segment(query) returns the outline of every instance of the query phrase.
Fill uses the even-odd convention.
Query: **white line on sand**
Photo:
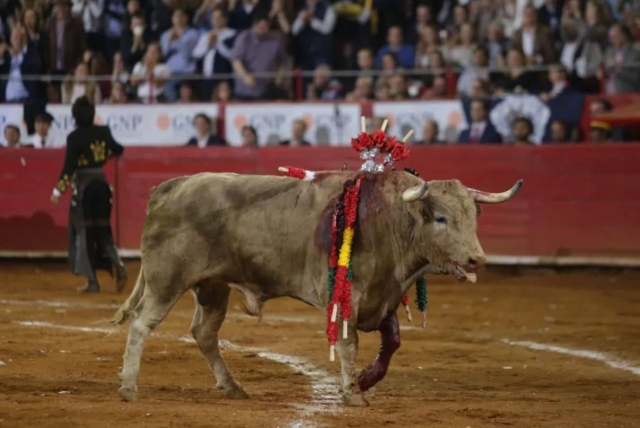
[[[119,309],[122,304],[105,304],[95,303],[75,302],[53,301],[40,299],[36,300],[27,300],[5,299],[0,299],[0,304],[18,306],[22,305],[31,306],[37,306],[59,308],[73,308],[96,309]]]
[[[310,403],[297,405],[298,413],[302,419],[291,423],[290,428],[315,428],[317,424],[307,419],[315,414],[321,413],[325,414],[339,411],[338,393],[334,378],[326,371],[301,358],[272,352],[260,348],[246,347],[221,339],[220,346],[225,349],[243,353],[254,353],[263,358],[282,364],[288,365],[294,370],[301,373],[310,378],[311,382],[312,394]],[[49,328],[71,331],[114,334],[122,331],[114,328],[97,328],[57,324],[39,321],[16,321],[21,326]],[[178,336],[152,332],[152,336],[168,340],[175,340],[188,343],[195,343],[194,339],[188,336]]]
[[[57,301],[40,299],[30,300],[8,299],[0,299],[0,304],[11,306],[32,306],[73,309],[73,308],[88,309],[104,309],[111,310],[120,308],[122,304],[97,303]],[[265,314],[262,319],[265,323],[274,322],[294,323],[315,322],[325,322],[321,316],[317,316]],[[238,318],[247,319],[250,317],[243,313],[234,313],[232,312],[227,314],[227,318]],[[172,314],[191,316],[191,313],[186,313],[182,311],[173,310]]]
[[[514,346],[520,346],[535,350],[554,352],[558,353],[602,362],[611,367],[620,370],[628,371],[640,377],[640,367],[636,367],[631,365],[627,362],[618,359],[614,357],[601,352],[588,350],[573,349],[554,345],[550,345],[528,341],[514,341],[507,339],[503,339],[502,342]]]

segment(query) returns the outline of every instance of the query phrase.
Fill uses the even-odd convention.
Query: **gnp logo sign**
[[[226,138],[231,145],[240,146],[242,142],[242,128],[247,125],[254,126],[258,135],[259,146],[276,145],[282,141],[290,139],[293,125],[296,120],[303,120],[307,126],[306,140],[316,145],[345,145],[349,143],[351,136],[358,133],[357,125],[361,110],[359,104],[340,104],[282,103],[238,105],[231,104],[226,107]]]
[[[281,140],[281,136],[286,134],[289,123],[287,116],[282,112],[275,112],[261,111],[263,112],[252,114],[239,114],[232,119],[234,129],[241,135],[243,126],[251,126],[255,129],[258,136],[260,145],[277,145]]]
[[[389,119],[388,132],[402,139],[412,128],[415,133],[411,141],[415,142],[423,140],[423,125],[426,120],[431,119],[438,123],[439,131],[439,139],[446,141],[456,141],[459,132],[467,127],[462,105],[459,101],[436,101],[426,102],[376,102],[373,107],[373,116]]]
[[[219,115],[218,104],[160,105],[131,105],[101,105],[97,107],[95,120],[96,124],[109,126],[117,142],[129,146],[151,146],[164,145],[168,146],[183,145],[194,135],[194,130],[192,125],[193,117],[200,113],[208,115],[214,123]],[[64,139],[75,127],[69,106],[63,105],[52,105],[47,108],[56,119],[52,129]]]

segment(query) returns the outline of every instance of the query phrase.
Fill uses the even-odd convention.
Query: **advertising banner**
[[[373,106],[373,116],[387,119],[389,123],[387,131],[391,135],[401,138],[413,129],[415,133],[410,141],[414,143],[422,141],[423,137],[423,127],[426,120],[432,119],[438,124],[439,132],[439,140],[445,142],[456,142],[459,134],[467,125],[461,102],[456,100],[450,101],[429,101],[389,102],[375,102]]]
[[[351,138],[358,134],[361,112],[361,105],[354,103],[343,103],[339,104],[323,103],[312,104],[308,103],[271,103],[267,104],[228,104],[225,111],[225,136],[230,145],[239,147],[242,143],[242,128],[247,125],[252,126],[257,131],[259,146],[273,146],[291,138],[292,127],[294,122],[299,119],[303,120],[307,125],[305,139],[313,145],[324,146],[333,146],[349,144]]]
[[[201,113],[208,115],[215,124],[219,113],[218,104],[210,103],[195,103],[193,104],[169,104],[147,105],[132,104],[122,105],[97,105],[96,110],[96,123],[110,126],[115,140],[126,146],[178,146],[186,144],[189,139],[195,135],[192,123],[194,115]],[[71,112],[71,105],[47,105],[47,111],[53,115],[55,120],[52,124],[50,132],[56,141],[66,142],[66,137],[75,127]],[[5,105],[0,108],[0,129],[2,129],[2,145],[7,144],[4,140],[4,127],[8,124],[16,124],[21,126],[24,141],[26,138],[26,129],[22,123],[23,111],[22,105]]]

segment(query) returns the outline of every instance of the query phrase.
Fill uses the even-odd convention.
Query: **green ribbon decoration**
[[[416,298],[415,302],[420,312],[425,312],[428,302],[427,288],[426,277],[421,277],[416,280]]]

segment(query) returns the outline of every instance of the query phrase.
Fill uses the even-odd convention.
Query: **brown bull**
[[[279,297],[293,297],[325,311],[328,303],[327,278],[333,206],[340,198],[345,181],[355,177],[355,172],[323,172],[311,183],[285,177],[206,173],[169,180],[156,188],[150,198],[141,241],[142,265],[134,290],[112,320],[119,324],[131,319],[121,378],[120,395],[129,402],[136,398],[139,367],[144,341],[186,291],[192,290],[196,296],[196,307],[190,330],[222,390],[231,398],[247,398],[246,393],[230,373],[219,351],[218,332],[226,315],[231,287],[244,293],[248,314],[260,316],[265,301]],[[509,199],[520,187],[521,181],[509,191],[499,194],[489,194],[468,189],[457,180],[425,182],[405,171],[366,176],[362,181],[357,227],[353,247],[352,315],[348,322],[348,339],[340,338],[336,346],[342,367],[342,390],[344,402],[349,405],[366,405],[363,393],[384,377],[392,354],[400,345],[396,310],[409,287],[424,273],[447,272],[462,280],[475,280],[475,271],[484,265],[485,257],[476,234],[477,202],[497,203]],[[380,330],[382,338],[380,356],[357,376],[354,364],[358,349],[357,331]]]

